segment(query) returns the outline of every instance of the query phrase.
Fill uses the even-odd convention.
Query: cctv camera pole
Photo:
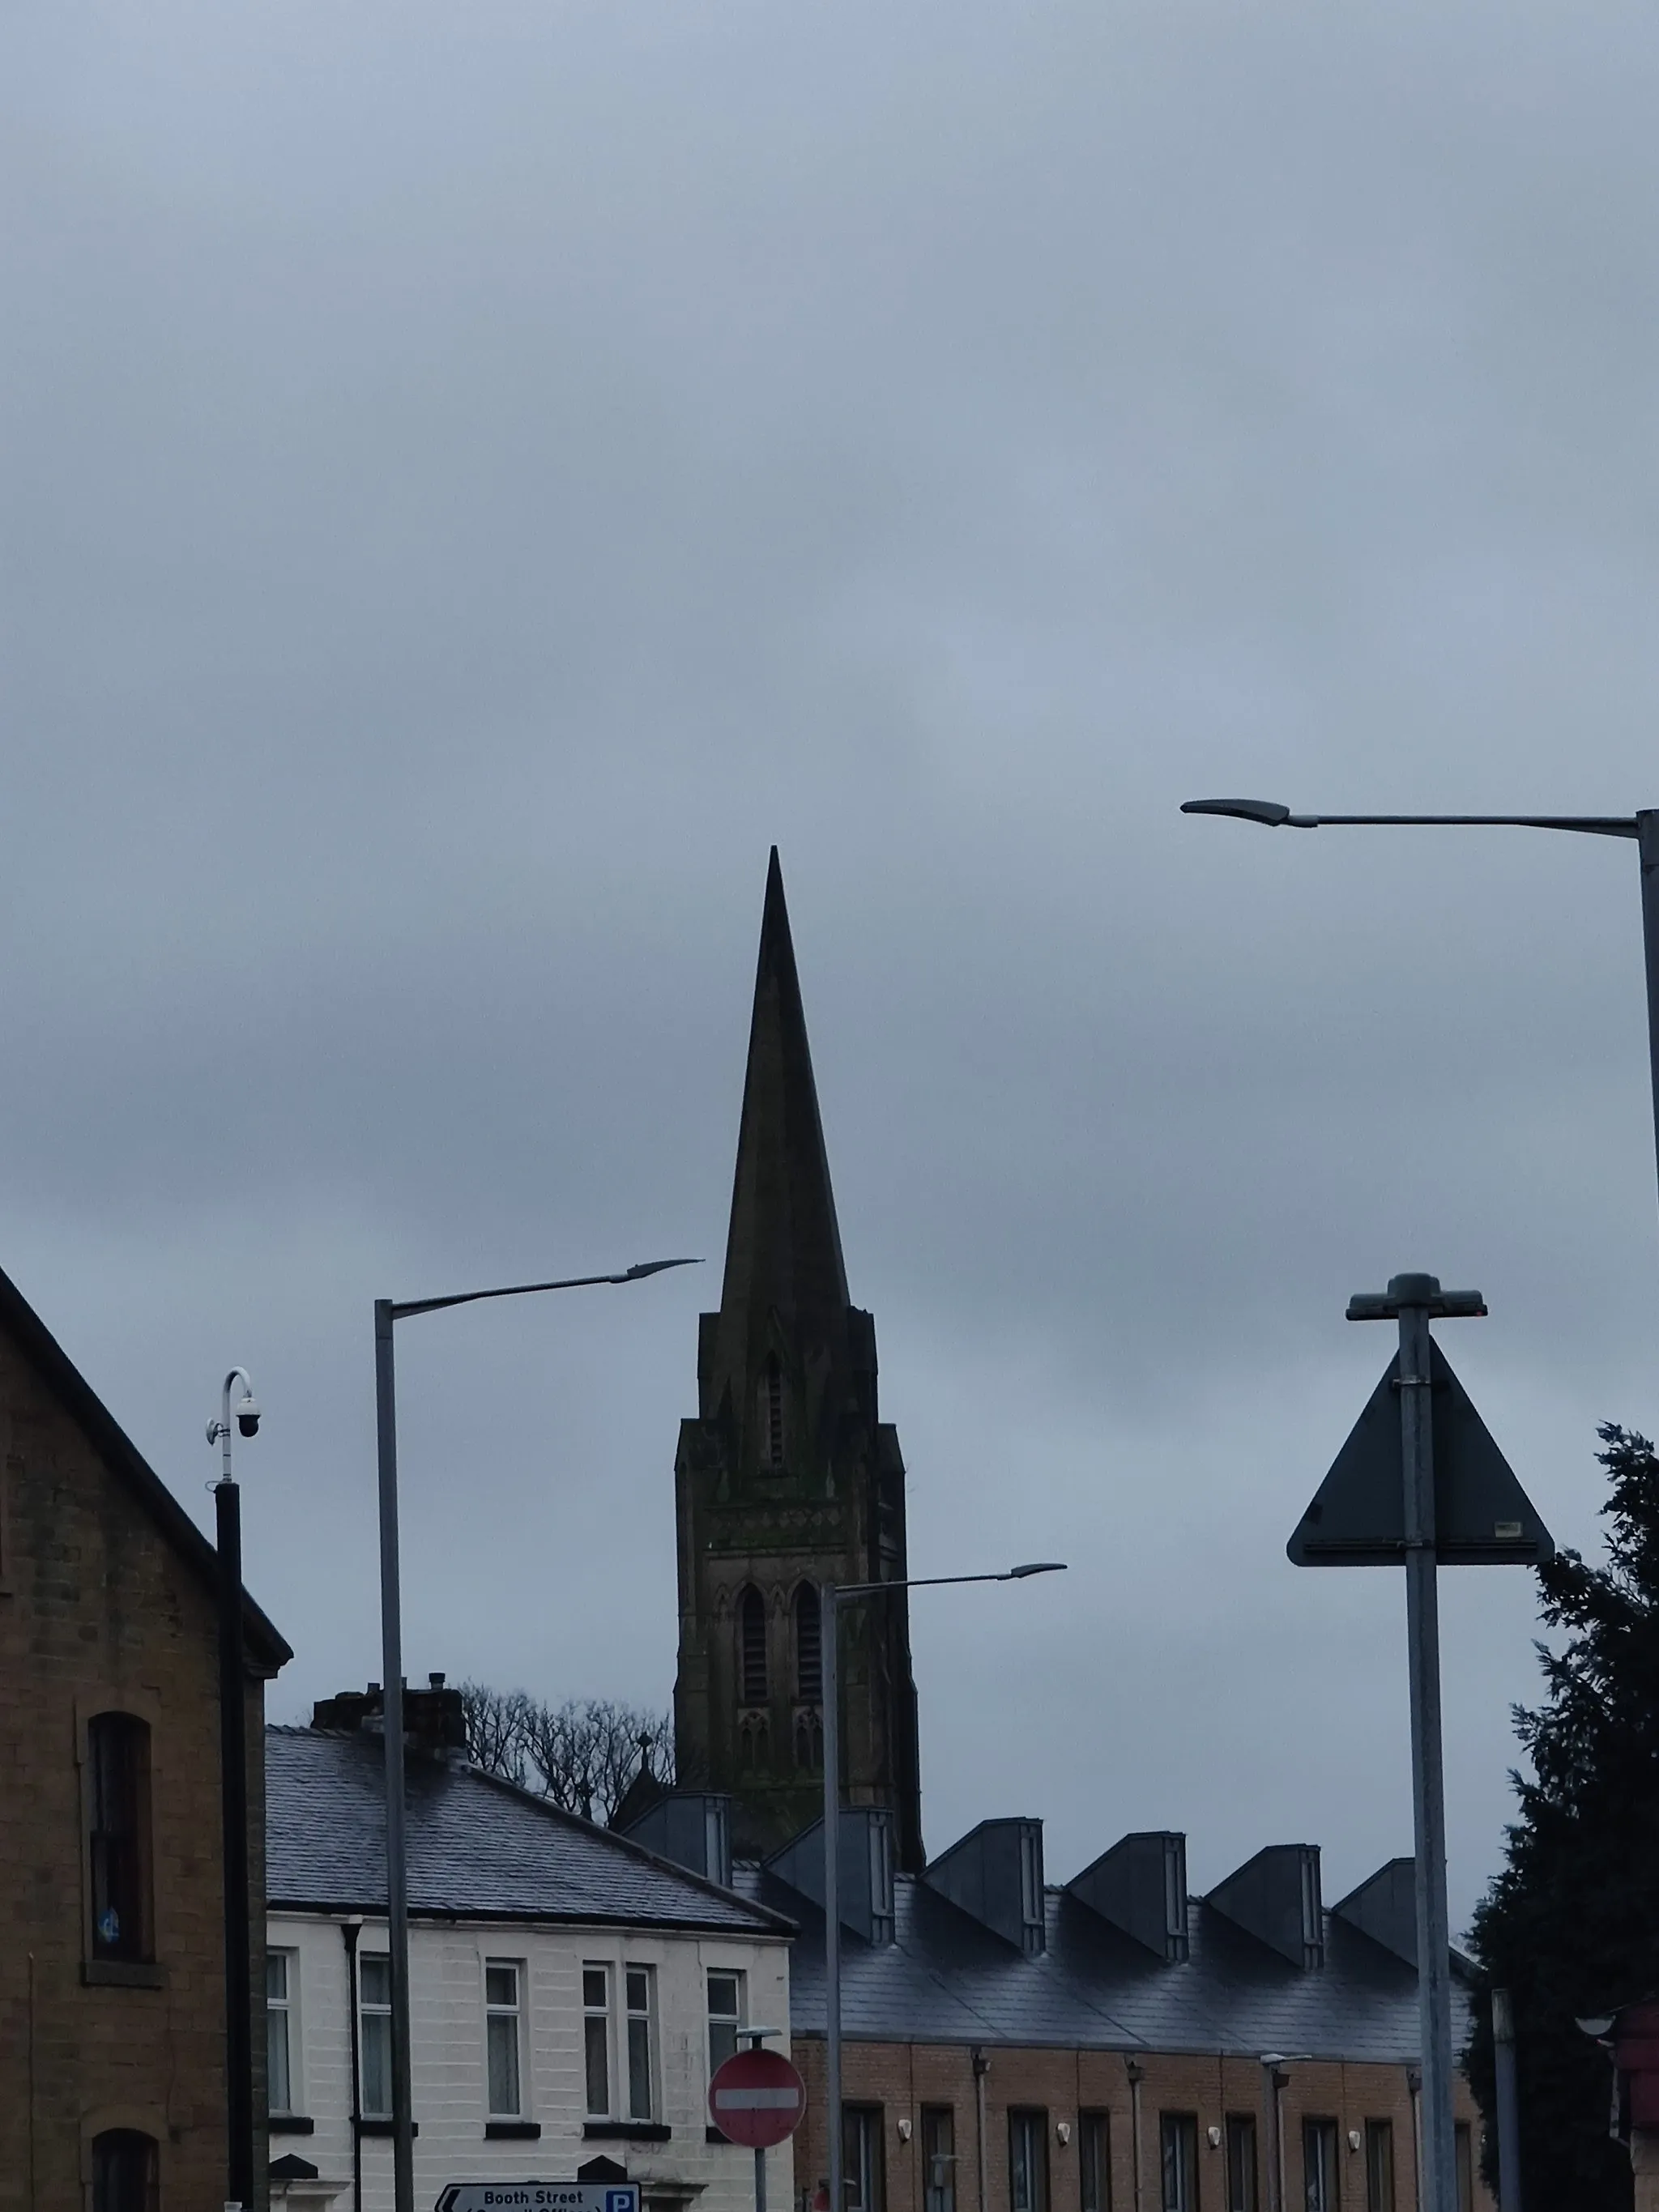
[[[467,1304],[602,1284],[626,1284],[696,1261],[676,1259],[637,1264],[619,1273],[529,1284],[405,1302],[374,1301],[385,1764],[385,1815],[391,2021],[394,2212],[415,2212],[404,1747],[393,1332],[398,1321]]]
[[[208,1439],[222,1445],[222,1474],[214,1486],[218,1564],[221,1748],[226,2027],[227,2207],[252,2208],[253,2202],[253,2119],[246,1716],[240,1495],[232,1471],[231,1386],[240,1380],[251,1407],[253,1395],[245,1371],[237,1367],[224,1378],[221,1418],[208,1426]]]
[[[841,1930],[839,1907],[840,1716],[839,1711],[839,1608],[844,1603],[912,1589],[971,1583],[1009,1582],[1065,1569],[1065,1562],[1035,1562],[996,1572],[837,1585],[827,1582],[820,1586],[820,1692],[823,1705],[823,1887],[825,1963],[825,2117],[830,2212],[847,2212],[843,2166],[842,2081]]]

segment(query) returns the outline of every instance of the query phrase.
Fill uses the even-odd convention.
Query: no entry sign
[[[758,2150],[785,2142],[799,2124],[805,2111],[805,2094],[801,2076],[788,2058],[775,2051],[757,2048],[738,2051],[721,2063],[711,2081],[708,2101],[711,2120],[731,2142]]]

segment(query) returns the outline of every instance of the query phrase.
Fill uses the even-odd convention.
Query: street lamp
[[[1298,815],[1280,803],[1251,799],[1200,799],[1183,803],[1182,813],[1225,816],[1255,822],[1265,826],[1314,829],[1324,826],[1517,826],[1630,839],[1638,842],[1651,1085],[1655,1124],[1656,1158],[1659,1162],[1659,809],[1645,809],[1626,817],[1503,815]]]
[[[253,2202],[253,2125],[246,1729],[240,1497],[232,1470],[232,1387],[240,1382],[244,1394],[235,1408],[234,1429],[247,1438],[257,1433],[261,1413],[245,1370],[236,1366],[223,1379],[221,1414],[206,1425],[207,1440],[222,1447],[222,1473],[214,1487],[218,1567],[220,1696],[226,2021],[227,2209],[251,2207]]]
[[[380,1298],[374,1302],[383,1669],[386,1820],[392,2047],[394,2212],[414,2212],[404,1766],[393,1345],[393,1324],[399,1320],[471,1303],[599,1285],[628,1284],[696,1261],[672,1259],[636,1264],[618,1273],[532,1283],[404,1302]]]
[[[839,1917],[839,1747],[838,1615],[842,1604],[903,1590],[973,1583],[1009,1582],[1066,1569],[1064,1562],[1031,1562],[1001,1571],[821,1587],[821,1689],[823,1711],[826,2034],[825,2064],[826,2112],[830,2212],[846,2212],[842,2166],[841,2063],[841,1931]]]

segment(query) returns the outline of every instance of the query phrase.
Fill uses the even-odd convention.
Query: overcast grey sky
[[[918,1597],[913,1613],[931,1847],[990,1813],[1041,1814],[1059,1880],[1130,1827],[1184,1826],[1200,1888],[1267,1841],[1322,1842],[1329,1898],[1410,1844],[1401,1587],[1393,1573],[1297,1574],[1282,1546],[1390,1352],[1387,1332],[1344,1323],[1346,1295],[1413,1267],[1486,1291],[1491,1320],[1443,1328],[1446,1349],[1562,1542],[1597,1542],[1595,1422],[1658,1423],[1659,1255],[1632,846],[1509,833],[1273,833],[1180,817],[1183,796],[1256,791],[1310,808],[1629,809],[1659,799],[1654,757],[1659,16],[1637,4],[775,4],[60,2],[9,12],[0,36],[0,208],[11,332],[3,374],[5,805],[0,811],[0,1259],[191,1510],[207,1520],[205,1421],[228,1363],[252,1367],[270,1419],[243,1457],[250,1583],[297,1648],[272,1712],[377,1674],[369,1301],[696,1250],[714,1264],[639,1287],[433,1317],[401,1334],[409,1669],[665,1703],[675,1650],[672,1469],[677,1419],[695,1409],[695,1314],[717,1295],[767,845],[781,846],[854,1297],[877,1314],[884,1403],[909,1460],[916,1572],[1066,1556],[1065,1583]],[[1454,1917],[1492,1870],[1508,1808],[1509,1702],[1534,1692],[1531,1578],[1472,1570],[1443,1583]]]

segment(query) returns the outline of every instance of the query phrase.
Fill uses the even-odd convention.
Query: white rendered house
[[[723,1887],[477,1770],[454,1745],[410,1753],[408,1770],[412,2077],[416,2203],[430,2207],[451,2180],[574,2179],[596,2160],[608,2161],[593,2178],[629,2178],[654,2212],[747,2212],[753,2201],[753,2154],[723,2141],[707,2124],[708,2079],[747,2023],[787,2029],[789,1922]],[[392,2205],[381,1735],[374,1694],[328,1700],[317,1715],[332,1725],[267,1731],[269,2096],[273,2203],[384,2212]],[[787,2143],[769,2155],[769,2202],[789,2205],[794,2181]],[[453,1699],[437,1689],[410,1693],[410,1707]],[[710,1801],[711,1846],[720,1850],[720,1801]]]

